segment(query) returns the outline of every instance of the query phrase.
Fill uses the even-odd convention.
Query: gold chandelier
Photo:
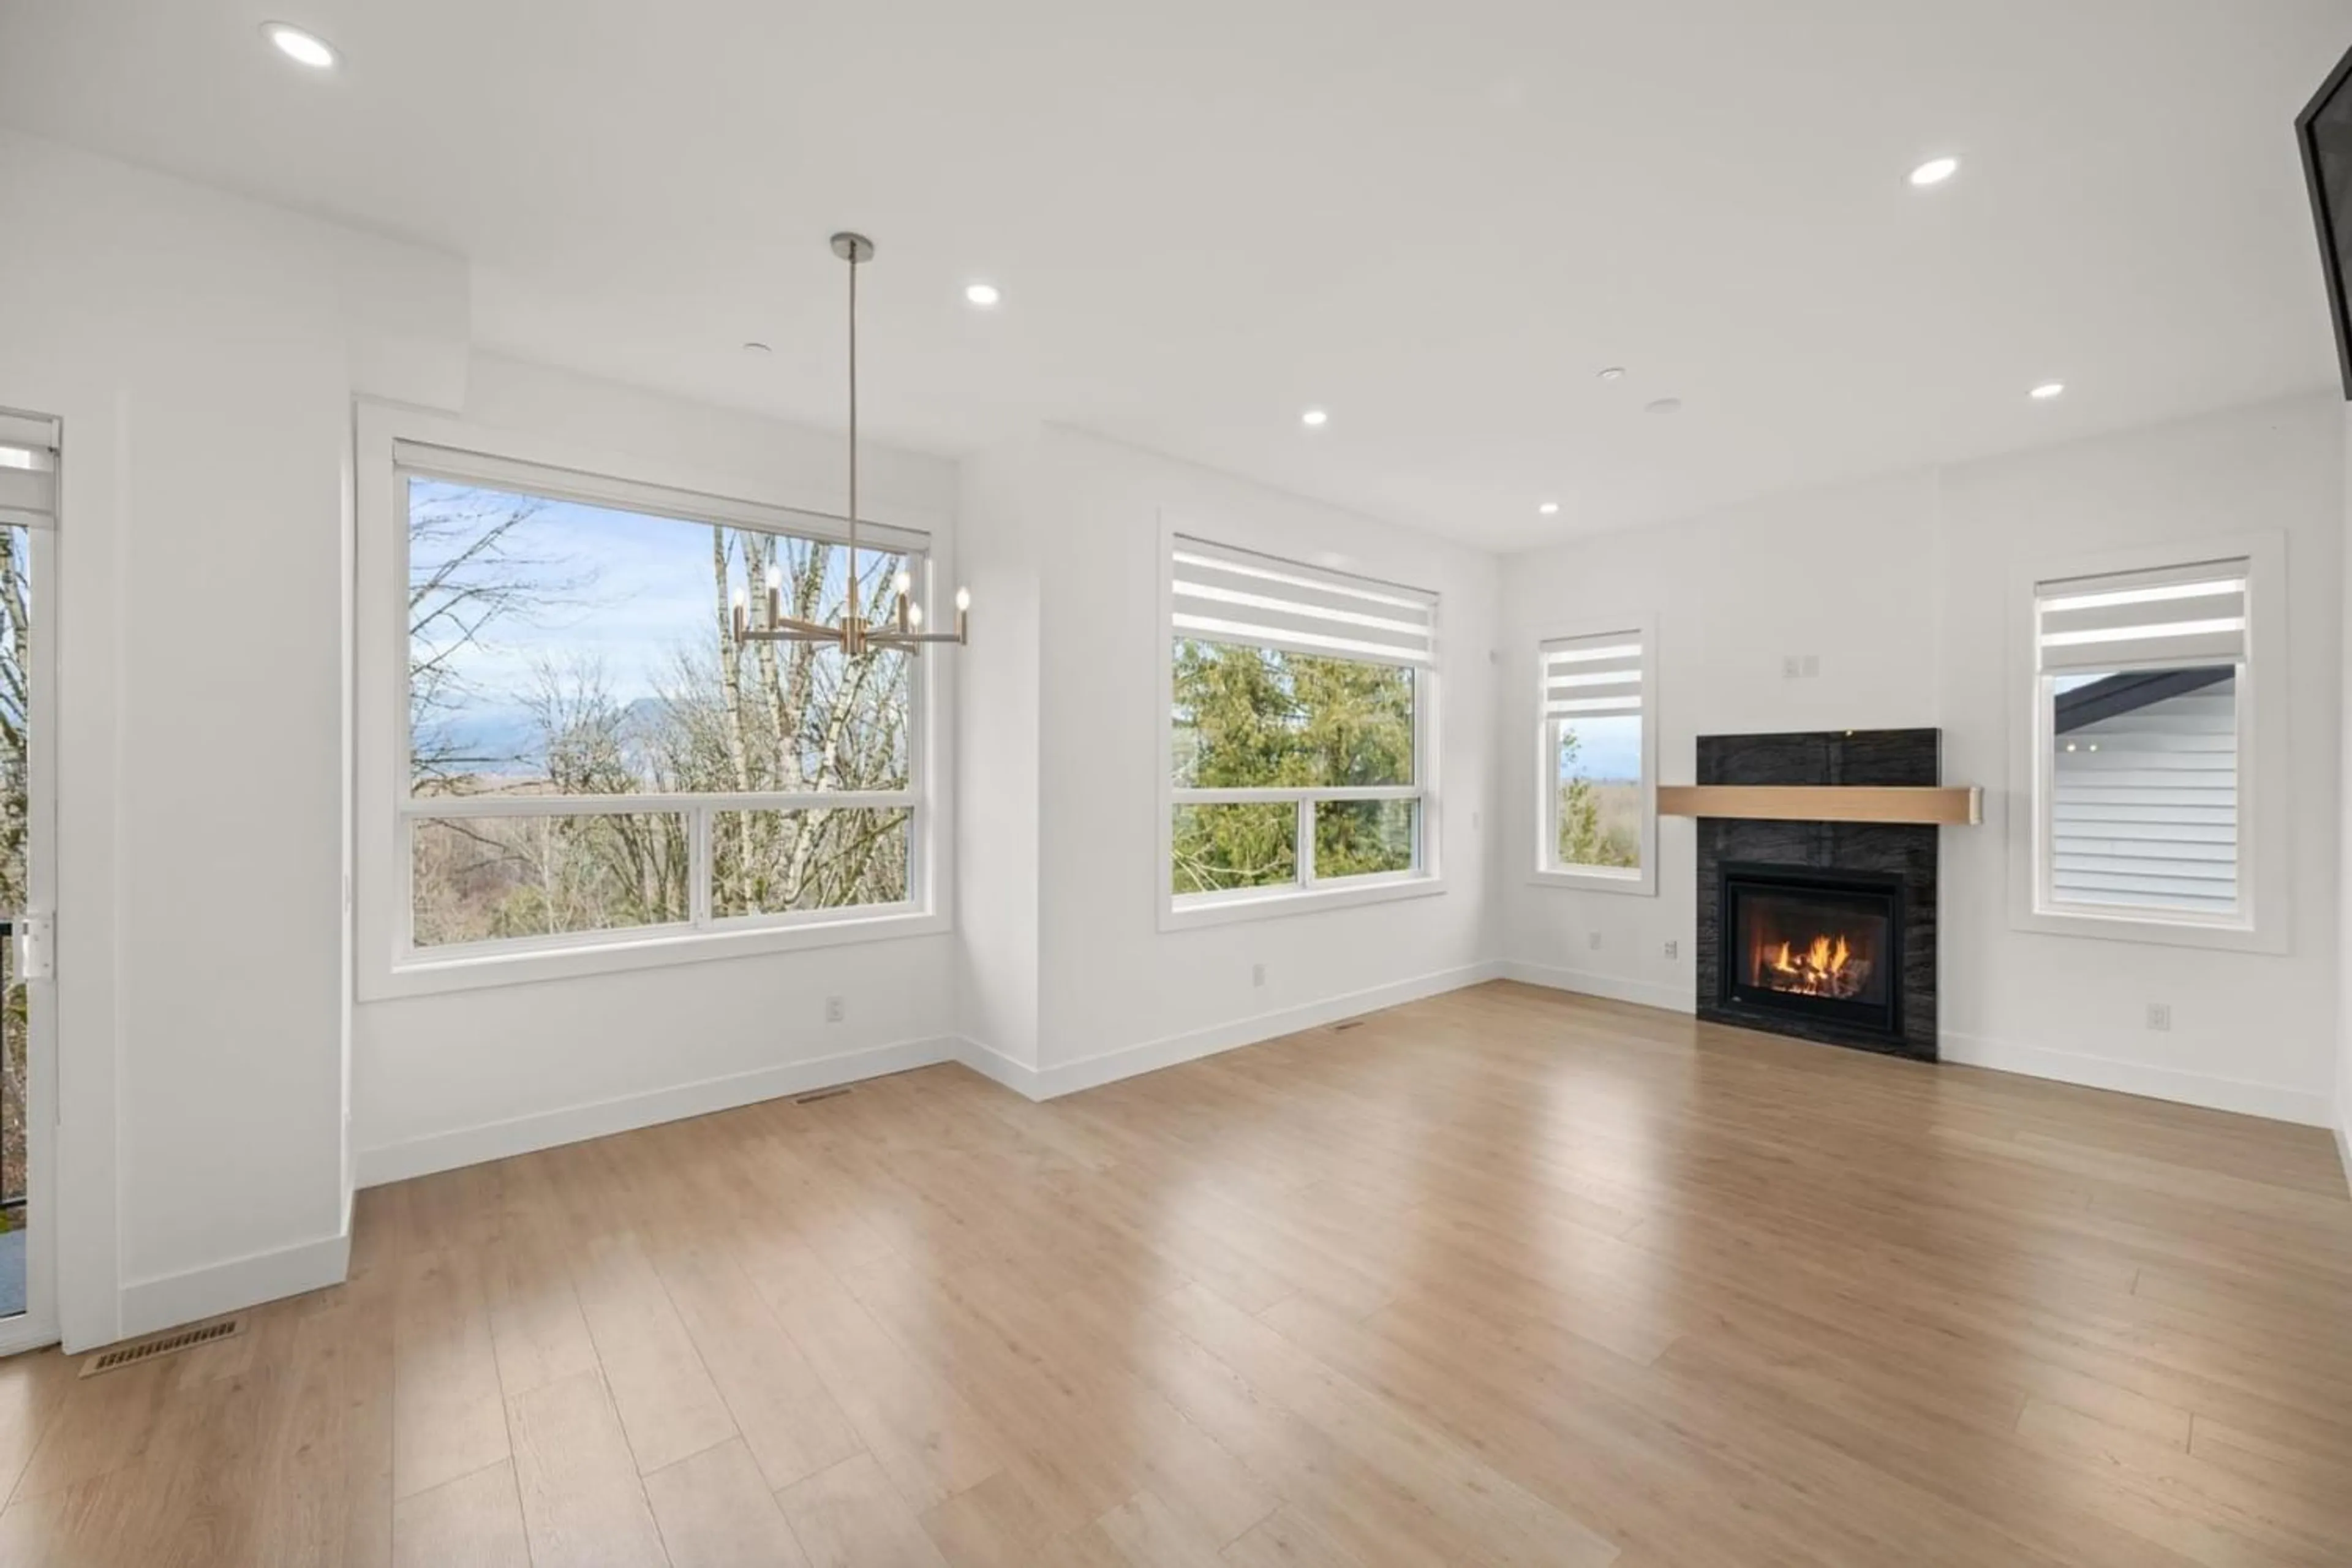
[[[902,568],[894,579],[895,606],[892,618],[877,626],[863,616],[859,570],[856,305],[858,267],[873,258],[876,247],[870,239],[850,231],[832,236],[831,250],[848,264],[848,559],[846,589],[840,624],[827,625],[798,619],[782,614],[780,571],[771,566],[756,615],[744,591],[737,590],[732,605],[733,634],[738,643],[772,641],[835,644],[852,658],[883,647],[919,651],[923,644],[967,642],[970,590],[957,589],[954,629],[947,632],[922,632],[923,608],[912,596],[912,574]]]

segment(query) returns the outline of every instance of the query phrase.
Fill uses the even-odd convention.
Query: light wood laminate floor
[[[2352,1563],[2352,1209],[2326,1133],[1994,1074],[1885,1060],[1507,984],[1494,984],[1036,1107],[954,1066],[899,1075],[814,1104],[771,1103],[362,1193],[349,1285],[262,1310],[246,1337],[84,1382],[54,1352],[0,1364],[0,1563],[30,1564],[773,1564],[1325,1568],[1396,1564],[2320,1565]]]

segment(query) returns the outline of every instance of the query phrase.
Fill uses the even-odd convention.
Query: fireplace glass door
[[[1727,868],[1724,879],[1724,1001],[1897,1032],[1901,984],[1901,891],[1892,879],[1798,868]]]

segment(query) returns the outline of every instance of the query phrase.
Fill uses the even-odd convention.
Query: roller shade
[[[1413,666],[1434,664],[1437,595],[1342,574],[1179,536],[1172,544],[1172,627],[1177,636],[1200,640],[1275,647],[1298,653]]]
[[[56,509],[56,477],[58,427],[56,420],[0,413],[0,523],[44,527],[54,526]]]
[[[1546,717],[1570,720],[1642,712],[1642,668],[1644,652],[1641,632],[1631,630],[1552,640],[1540,645],[1543,710]]]
[[[749,528],[837,543],[847,541],[846,519],[827,514],[703,494],[406,440],[394,442],[394,469],[406,476],[483,486],[507,494],[569,500],[690,522]],[[862,547],[911,553],[928,552],[931,536],[924,531],[877,523],[861,516],[857,529]]]
[[[2247,652],[2247,561],[2234,559],[2136,573],[2051,581],[2036,584],[2037,643],[2040,668],[2046,674],[2242,663]]]

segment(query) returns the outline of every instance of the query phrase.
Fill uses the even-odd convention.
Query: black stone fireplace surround
[[[1921,1060],[1937,1060],[1937,915],[1938,828],[1933,826],[1854,822],[1794,822],[1704,817],[1697,821],[1696,1009],[1702,1018]],[[1699,737],[1696,782],[1702,785],[1938,785],[1940,780],[1940,731],[1923,729]],[[1847,936],[1861,978],[1816,982],[1803,953],[1811,935]],[[1756,936],[1738,930],[1743,907],[1752,928],[1793,945],[1792,970],[1755,955]],[[1802,972],[1810,992],[1779,989]]]

